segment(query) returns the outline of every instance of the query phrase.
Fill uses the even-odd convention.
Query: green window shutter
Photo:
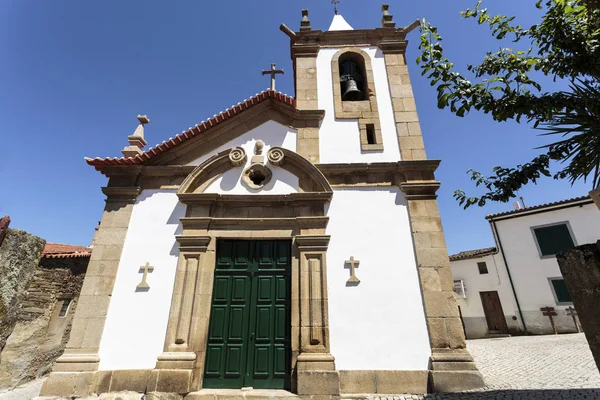
[[[571,236],[568,228],[566,224],[561,224],[544,227],[534,228],[534,232],[539,246],[540,251],[543,256],[549,256],[554,255],[560,251],[574,247],[574,242]]]
[[[571,298],[568,292],[564,279],[555,279],[551,281],[558,301],[560,303],[572,302]]]

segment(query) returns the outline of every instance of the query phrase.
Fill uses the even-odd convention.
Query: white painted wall
[[[362,50],[368,53],[371,58],[381,126],[384,152],[362,152],[361,150],[358,120],[335,120],[333,96],[333,82],[331,65],[332,57],[341,49],[320,49],[317,58],[317,69],[318,99],[319,109],[325,110],[325,116],[320,128],[320,163],[394,162],[400,160],[399,146],[396,132],[395,121],[383,54],[377,47],[363,47]]]
[[[342,370],[427,370],[430,353],[429,341],[414,253],[406,199],[398,187],[388,188],[365,187],[348,189],[336,189],[326,214],[330,217],[327,232],[331,237],[327,255],[327,269],[331,352],[336,359],[336,368]],[[357,286],[345,286],[351,272],[345,262],[352,256],[361,262],[355,273],[361,281]]]
[[[600,212],[594,204],[589,204],[582,206],[571,207],[535,214],[523,215],[519,217],[497,221],[496,224],[521,307],[524,312],[527,328],[535,333],[551,330],[548,318],[541,315],[540,308],[546,306],[551,306],[563,311],[567,306],[560,306],[556,304],[548,278],[553,277],[561,277],[560,269],[555,258],[541,258],[538,252],[534,236],[531,227],[565,221],[569,221],[576,245],[596,242],[600,237]],[[564,312],[559,312],[559,328],[574,329],[571,317],[564,317]]]
[[[511,317],[519,317],[507,272],[500,253],[477,258],[453,261],[450,263],[454,280],[463,280],[466,288],[467,298],[457,298],[460,307],[468,338],[477,338],[486,336],[488,332],[487,322],[485,316],[479,292],[497,291],[501,302],[507,325],[511,331],[518,329],[518,322]],[[486,262],[488,274],[480,274],[477,262]]]
[[[294,151],[296,151],[297,131],[273,121],[269,121],[249,131],[211,152],[197,159],[188,165],[199,165],[214,154],[233,147],[243,147],[247,155],[247,161],[245,166],[231,169],[227,171],[210,184],[204,193],[251,194],[287,194],[297,192],[299,185],[298,178],[287,170],[268,164],[266,155],[271,147],[282,147]],[[271,181],[261,189],[253,189],[247,186],[241,179],[243,171],[251,164],[251,159],[254,154],[254,148],[257,140],[263,140],[265,145],[262,153],[266,164],[273,174]]]
[[[228,142],[211,152],[200,157],[187,165],[199,165],[213,155],[227,149],[240,146],[244,148],[250,159],[253,154],[254,146],[257,140],[261,139],[265,143],[264,156],[271,147],[282,147],[296,152],[297,136],[297,131],[289,127],[283,125],[275,121],[270,120]]]
[[[148,369],[154,368],[158,356],[162,353],[166,332],[178,256],[178,245],[175,239],[181,228],[179,219],[185,215],[185,206],[178,201],[175,191],[159,190],[144,190],[139,196],[134,206],[121,257],[99,351],[100,361],[99,370]],[[147,281],[151,288],[146,292],[136,292],[136,286],[143,280],[139,268],[147,262],[155,267],[154,272],[149,272]]]

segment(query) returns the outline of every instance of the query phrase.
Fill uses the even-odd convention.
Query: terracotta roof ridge
[[[553,202],[545,203],[537,205],[525,207],[520,209],[515,210],[511,210],[493,214],[489,214],[484,218],[488,219],[496,217],[501,216],[516,214],[533,210],[541,209],[554,206],[559,205],[567,204],[589,199],[591,202],[592,198],[588,195],[583,195],[585,196],[581,196],[573,198],[560,200]]]
[[[457,253],[449,256],[450,260],[453,261],[472,258],[480,257],[496,253],[498,251],[497,247],[493,246],[495,247],[481,248],[483,249],[468,250]]]
[[[96,168],[107,165],[132,165],[139,164],[164,152],[171,148],[180,144],[214,127],[228,119],[268,99],[273,99],[295,108],[296,106],[294,98],[281,92],[270,89],[267,89],[234,105],[206,120],[204,120],[194,126],[189,128],[163,142],[152,147],[133,157],[109,157],[103,158],[99,157],[91,158],[85,157],[86,162]]]

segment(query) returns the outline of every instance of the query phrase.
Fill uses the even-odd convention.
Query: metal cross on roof
[[[271,84],[270,89],[274,91],[275,89],[275,75],[278,74],[284,74],[284,70],[283,69],[277,70],[276,68],[276,64],[272,63],[271,66],[270,70],[264,70],[262,71],[262,75],[267,75],[268,73],[271,77]]]
[[[331,2],[334,6],[334,9],[335,15],[338,15],[338,5],[340,2],[340,0],[331,0]]]

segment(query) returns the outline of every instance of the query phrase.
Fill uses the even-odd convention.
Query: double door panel
[[[289,378],[291,350],[291,332],[290,309],[291,287],[290,279],[291,261],[291,243],[287,241],[258,241],[222,240],[217,243],[217,261],[215,273],[203,387],[208,388],[237,388],[246,387],[280,389],[289,389]]]

